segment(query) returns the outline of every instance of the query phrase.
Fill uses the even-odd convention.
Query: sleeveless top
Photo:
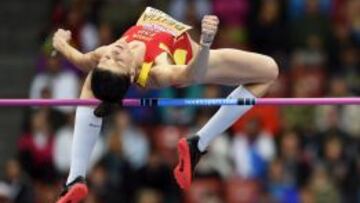
[[[129,42],[136,40],[144,43],[146,48],[144,59],[137,81],[136,81],[140,86],[145,87],[148,80],[150,71],[157,56],[165,52],[171,57],[176,65],[187,65],[193,56],[191,44],[189,36],[187,32],[191,27],[175,20],[173,18],[161,11],[147,6],[147,8],[139,19],[136,25],[132,26],[124,33],[123,37],[126,37],[126,41]]]

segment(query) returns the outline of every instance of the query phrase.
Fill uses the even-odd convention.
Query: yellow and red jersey
[[[136,40],[144,43],[146,47],[144,60],[140,72],[137,82],[140,86],[145,87],[148,79],[149,73],[157,56],[165,52],[170,56],[177,65],[185,65],[191,60],[193,56],[191,42],[187,32],[191,27],[176,21],[166,14],[156,9],[148,7],[140,18],[136,25],[129,28],[123,36],[129,42]]]

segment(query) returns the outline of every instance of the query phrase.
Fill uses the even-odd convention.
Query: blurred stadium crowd
[[[360,108],[356,106],[332,106],[292,107],[265,106],[256,107],[212,144],[198,168],[198,173],[191,190],[183,194],[177,187],[172,176],[172,169],[176,161],[176,144],[179,137],[191,135],[211,117],[216,110],[212,108],[134,108],[120,110],[107,120],[101,137],[94,152],[88,178],[91,191],[86,203],[112,203],[119,202],[150,203],[245,203],[266,202],[295,203],[299,202],[312,203],[360,202]],[[114,41],[130,26],[134,24],[147,5],[166,11],[175,18],[194,26],[191,35],[197,40],[199,36],[200,21],[203,15],[213,13],[219,16],[221,24],[214,47],[230,47],[254,51],[270,55],[279,63],[281,74],[267,96],[272,97],[333,97],[360,96],[360,1],[356,0],[146,0],[54,0],[49,12],[48,25],[39,36],[40,53],[34,68],[37,70],[29,89],[30,98],[77,98],[85,75],[60,56],[50,58],[52,33],[59,27],[72,30],[72,45],[85,52]],[[7,177],[0,181],[0,202],[13,203],[43,203],[54,202],[69,170],[70,151],[73,127],[74,108],[49,108],[29,109],[25,112],[26,118],[22,126],[23,132],[18,139],[18,154],[13,159],[9,159],[4,170]],[[178,89],[172,88],[159,91],[144,91],[134,88],[129,91],[128,97],[225,97],[232,88],[208,85]]]

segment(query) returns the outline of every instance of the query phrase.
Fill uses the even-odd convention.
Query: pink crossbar
[[[360,105],[360,97],[347,97],[345,98],[262,98],[256,99],[256,104],[259,105]]]
[[[259,98],[255,100],[255,105],[360,105],[360,97],[349,97],[345,98]],[[74,99],[0,99],[0,106],[4,107],[11,106],[78,106],[93,106],[99,104],[98,100],[90,99],[92,100]],[[156,105],[149,105],[152,106],[171,106],[175,104],[182,106],[209,106],[210,102],[213,105],[238,105],[237,100],[221,98],[217,99],[201,99],[183,98],[165,99],[160,98],[151,100],[156,100]],[[146,106],[143,102],[150,99],[124,99],[121,103],[125,106],[135,106],[133,107]],[[217,100],[214,104],[213,100]]]

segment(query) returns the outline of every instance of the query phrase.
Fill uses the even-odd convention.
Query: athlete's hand
[[[217,16],[213,15],[207,15],[202,19],[201,36],[200,44],[204,46],[210,47],[213,42],[214,39],[218,29],[219,20]]]
[[[53,46],[57,51],[61,51],[64,46],[71,40],[71,32],[68,30],[58,29],[55,33],[53,37],[53,41],[52,42]]]

